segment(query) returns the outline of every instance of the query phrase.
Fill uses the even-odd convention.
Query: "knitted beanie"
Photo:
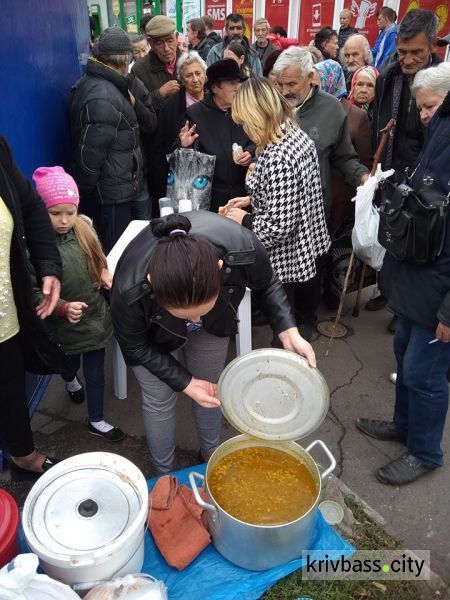
[[[124,55],[132,52],[133,49],[132,44],[128,35],[125,31],[118,27],[114,26],[104,30],[98,39],[98,53],[101,55]]]
[[[34,180],[37,192],[43,201],[47,208],[60,204],[72,204],[78,207],[79,201],[79,194],[77,186],[73,178],[65,172],[63,168],[58,165],[53,167],[40,167],[34,171],[32,178]]]

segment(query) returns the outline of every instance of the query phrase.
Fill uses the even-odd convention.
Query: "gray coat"
[[[296,110],[296,116],[301,128],[315,143],[319,160],[324,201],[326,215],[330,213],[332,193],[331,167],[340,171],[344,177],[346,182],[355,187],[359,185],[362,176],[370,171],[361,163],[352,143],[348,132],[347,117],[338,99],[315,86],[310,98]]]

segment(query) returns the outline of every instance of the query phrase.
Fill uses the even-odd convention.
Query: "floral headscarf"
[[[321,82],[321,89],[339,99],[346,96],[347,92],[344,73],[340,64],[334,60],[328,59],[314,65],[314,69],[318,72]]]
[[[370,65],[366,65],[356,70],[352,78],[350,91],[349,98],[351,103],[367,111],[369,105],[365,104],[362,105],[355,100],[353,96],[354,91],[358,78],[362,75],[368,77],[372,81],[374,85],[379,74],[378,70],[374,67]]]

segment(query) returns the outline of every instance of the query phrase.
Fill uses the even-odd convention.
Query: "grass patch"
[[[344,581],[320,582],[302,581],[301,571],[297,571],[276,584],[263,596],[263,600],[295,600],[301,596],[310,597],[315,600],[418,600],[423,597],[421,588],[418,583],[403,581],[389,581],[383,582],[373,581]],[[349,541],[359,550],[370,550],[385,549],[392,550],[402,547],[401,544],[388,535],[382,528],[367,517],[362,506],[353,499],[346,497],[345,502],[353,513],[355,521],[353,536]]]

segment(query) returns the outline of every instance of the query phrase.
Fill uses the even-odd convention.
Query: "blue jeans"
[[[394,423],[398,431],[404,433],[407,437],[408,452],[428,465],[443,466],[443,454],[440,446],[444,428],[449,398],[447,372],[450,365],[450,343],[437,342],[429,344],[435,337],[435,332],[421,327],[409,320],[399,317],[394,340],[394,351],[397,361],[396,397],[394,415]]]
[[[86,395],[89,421],[94,422],[103,420],[104,386],[105,386],[104,369],[105,348],[97,350],[68,356],[69,373],[63,377],[66,382],[72,381],[76,375],[80,367],[81,357],[83,362],[83,373],[85,381]]]

